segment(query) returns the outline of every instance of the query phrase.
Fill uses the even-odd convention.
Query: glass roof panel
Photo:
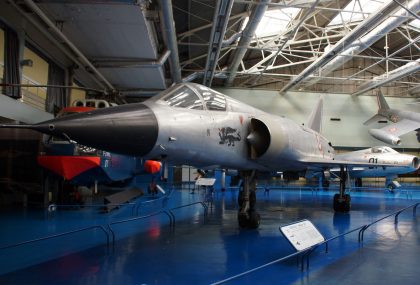
[[[261,37],[265,37],[270,36],[277,35],[284,31],[291,20],[293,20],[301,9],[299,8],[285,8],[281,9],[270,10],[266,11],[257,28],[254,36]],[[242,30],[245,28],[249,20],[249,16],[244,21],[242,26]]]
[[[341,25],[350,23],[362,20],[366,18],[372,13],[378,10],[383,4],[385,0],[353,0],[344,8],[344,12],[340,12],[328,25],[329,26]]]

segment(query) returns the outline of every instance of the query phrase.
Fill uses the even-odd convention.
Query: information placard
[[[325,239],[315,226],[308,220],[303,220],[298,222],[290,224],[280,227],[281,232],[288,240],[297,251],[301,251],[320,243],[324,241]]]
[[[200,186],[213,186],[216,180],[215,178],[198,178],[195,183],[195,185]]]

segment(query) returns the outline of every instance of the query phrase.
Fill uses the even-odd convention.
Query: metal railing
[[[106,229],[103,226],[97,225],[93,226],[78,229],[66,232],[53,235],[39,238],[22,242],[5,246],[1,247],[0,246],[0,250],[11,248],[27,244],[34,243],[39,241],[46,240],[59,237],[76,233],[89,230],[96,229],[101,229],[104,233],[106,236],[107,242],[107,246],[109,246],[109,234]]]
[[[166,211],[161,211],[153,213],[147,215],[133,218],[117,221],[113,222],[108,224],[107,227],[112,236],[112,244],[114,247],[115,243],[115,233],[111,226],[113,225],[120,224],[133,221],[144,219],[163,214],[167,215],[169,219],[170,227],[172,227],[173,223],[172,216]]]
[[[392,213],[375,221],[370,223],[351,230],[345,233],[329,238],[322,242],[308,248],[304,250],[296,252],[286,256],[254,268],[236,275],[230,277],[223,280],[212,283],[210,284],[213,285],[222,284],[227,282],[249,274],[256,271],[264,268],[276,263],[287,260],[293,257],[299,258],[301,255],[301,271],[305,270],[304,269],[304,260],[306,257],[306,268],[309,269],[309,258],[312,252],[314,252],[316,249],[325,244],[325,252],[328,253],[328,246],[329,242],[354,232],[359,231],[358,236],[358,240],[359,244],[363,243],[364,233],[369,227],[385,219],[395,215],[394,224],[398,224],[398,216],[404,211],[410,208],[413,208],[413,216],[416,216],[416,210],[420,202],[416,203],[408,206]]]

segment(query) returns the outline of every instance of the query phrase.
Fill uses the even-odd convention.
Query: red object
[[[96,156],[53,156],[43,155],[37,157],[37,160],[40,165],[56,173],[65,178],[65,180],[70,180],[76,176],[86,171],[95,167],[100,166],[100,157]]]
[[[74,107],[68,107],[62,108],[58,114],[58,117],[62,115],[62,114],[69,113],[80,113],[95,110],[95,108],[93,107],[86,107],[82,106],[78,107],[76,106]]]
[[[161,163],[157,161],[150,160],[146,160],[144,164],[144,169],[147,173],[152,174],[159,172],[161,168]]]

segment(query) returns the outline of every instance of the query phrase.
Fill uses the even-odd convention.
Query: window
[[[183,86],[166,96],[163,100],[164,101],[170,106],[180,108],[192,109],[199,110],[203,110],[203,105],[201,100],[198,96],[198,95],[194,93],[195,92],[186,86]]]
[[[259,24],[255,32],[255,36],[260,37],[272,36],[280,34],[285,31],[287,26],[296,16],[301,9],[297,8],[294,8],[286,8],[271,10],[266,11]],[[245,28],[249,20],[249,16],[244,21],[242,26],[242,30]]]
[[[378,10],[383,4],[385,0],[373,0],[375,1],[367,0],[352,0],[343,10],[345,11],[340,13],[328,24],[328,28],[329,27],[337,25],[342,25],[355,22],[360,21],[368,17],[372,13]]]
[[[49,67],[47,61],[45,60],[31,49],[25,46],[24,51],[23,59],[27,59],[32,61],[32,66],[23,66],[22,73],[22,84],[39,85],[48,85],[48,69]],[[46,99],[47,87],[27,87],[23,88],[30,93],[39,97],[44,100]]]
[[[226,100],[224,95],[204,86],[198,86],[198,90],[199,92],[202,96],[204,100],[206,107],[208,110],[221,111],[226,111]]]

